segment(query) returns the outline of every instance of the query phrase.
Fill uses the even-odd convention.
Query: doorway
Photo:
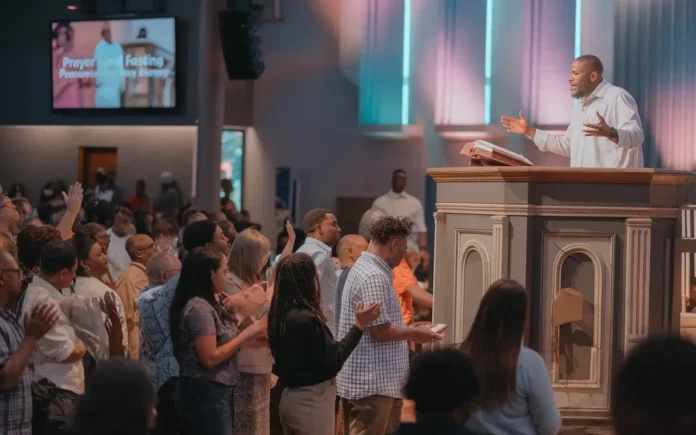
[[[86,187],[93,187],[95,174],[98,168],[103,168],[109,174],[114,176],[117,168],[117,148],[97,147],[90,147],[82,146],[79,150],[78,177],[78,181]]]

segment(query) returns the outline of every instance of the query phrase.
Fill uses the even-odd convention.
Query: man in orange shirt
[[[413,247],[409,244],[409,248],[406,254],[400,263],[394,270],[393,286],[399,299],[403,318],[405,326],[411,324],[413,319],[413,302],[427,308],[432,308],[433,302],[433,296],[419,286],[415,275],[413,269],[418,263],[418,254]]]

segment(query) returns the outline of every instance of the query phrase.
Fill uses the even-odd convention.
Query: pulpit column
[[[624,295],[624,334],[623,349],[625,355],[637,344],[648,336],[649,318],[650,283],[650,266],[652,219],[646,218],[631,218],[626,220],[625,284]]]

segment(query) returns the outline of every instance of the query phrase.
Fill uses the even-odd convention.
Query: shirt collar
[[[365,251],[361,253],[361,257],[364,257],[375,263],[379,267],[386,273],[391,276],[393,276],[393,269],[381,258],[369,252]]]
[[[392,190],[390,190],[387,195],[393,198],[406,198],[407,196],[407,192],[406,194],[405,190],[399,193],[397,193]]]
[[[317,239],[310,237],[305,238],[305,243],[314,245],[325,251],[329,253],[332,251],[330,247]]]
[[[611,84],[604,78],[602,81],[589,96],[585,97],[581,100],[583,105],[585,105],[589,103],[595,99],[604,97],[608,89]]]
[[[146,273],[146,269],[144,265],[140,263],[136,262],[132,262],[131,265],[139,269],[143,272]]]
[[[42,278],[37,275],[36,275],[32,278],[32,282],[31,284],[36,287],[39,287],[44,288],[50,291],[50,292],[54,297],[56,292],[63,296],[63,294],[61,290],[57,289],[51,284]]]

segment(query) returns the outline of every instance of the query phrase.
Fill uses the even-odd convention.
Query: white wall
[[[259,218],[265,229],[275,224],[272,216],[260,217],[261,210],[274,210],[274,178],[267,184],[267,177],[274,176],[276,166],[288,166],[295,170],[308,172],[310,184],[303,186],[303,213],[314,207],[334,208],[336,196],[377,196],[388,191],[392,169],[403,168],[409,173],[409,192],[424,200],[425,172],[429,164],[425,147],[419,141],[377,142],[362,138],[358,126],[358,89],[342,76],[339,58],[338,27],[341,1],[337,0],[297,0],[285,2],[285,22],[264,24],[261,30],[266,71],[254,86],[254,125],[259,141],[253,144],[247,142],[245,202],[254,218]],[[462,160],[457,157],[459,146],[449,144],[450,165],[459,165]],[[258,159],[250,156],[257,152]]]
[[[38,201],[40,189],[46,181],[60,179],[70,183],[78,178],[79,146],[118,147],[118,166],[117,183],[129,194],[134,191],[135,181],[141,178],[146,180],[149,194],[154,198],[158,195],[161,171],[171,171],[179,182],[186,198],[190,195],[192,154],[196,136],[196,126],[51,126],[0,126],[0,184],[7,185],[16,182],[25,184],[30,200]]]

